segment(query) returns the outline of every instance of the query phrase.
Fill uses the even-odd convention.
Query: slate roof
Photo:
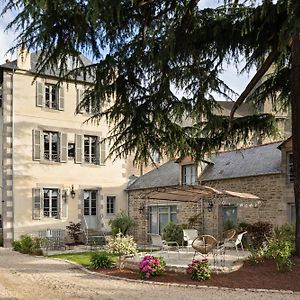
[[[140,177],[135,180],[132,184],[128,186],[127,190],[133,190],[138,189],[158,187],[169,186],[174,186],[179,185],[180,169],[180,164],[176,163],[175,160],[172,160],[162,165],[158,168],[154,169]]]
[[[199,179],[204,182],[207,181],[254,176],[272,174],[277,174],[281,172],[281,151],[277,148],[281,143],[277,142],[235,151],[221,152],[211,158],[212,164],[207,165]],[[150,188],[175,186],[180,184],[179,180],[180,174],[180,164],[173,160],[172,160],[136,179],[133,183],[128,186],[127,190],[132,190]]]
[[[30,53],[30,56],[31,68],[29,71],[33,73],[37,73],[37,68],[36,68],[39,55],[39,50],[38,52]],[[18,69],[17,64],[17,60],[13,60],[0,65],[0,67],[10,69]],[[59,70],[57,69],[52,70],[48,69],[47,69],[40,74],[52,76],[59,77]],[[87,58],[83,55],[81,53],[80,58],[82,62],[85,66],[92,64],[92,62]],[[83,81],[92,82],[92,78],[90,76],[85,79],[83,76],[77,76],[77,80]]]
[[[219,180],[224,179],[244,177],[261,175],[272,174],[276,174],[281,172],[281,152],[278,148],[281,142],[277,142],[235,151],[222,152],[212,157],[213,165],[208,165],[200,177],[201,181]]]

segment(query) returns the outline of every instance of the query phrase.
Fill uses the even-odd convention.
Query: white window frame
[[[43,145],[43,159],[46,160],[59,162],[60,151],[59,136],[59,132],[51,131],[42,131],[43,135],[43,141],[42,139]],[[52,146],[52,138],[55,133],[57,136],[57,157],[53,159]],[[44,148],[45,142],[45,135],[49,134],[49,154],[48,158],[46,158],[45,147]]]
[[[98,164],[97,161],[98,161],[97,157],[98,151],[98,142],[99,140],[97,136],[85,135],[84,134],[83,144],[84,162],[90,164]],[[95,139],[95,152],[93,155],[92,150],[93,139]],[[86,156],[86,137],[88,140],[88,153]]]
[[[175,222],[173,223],[177,223],[177,205],[150,205],[148,208],[149,213],[148,216],[148,229],[149,233],[161,234],[163,231],[162,225],[160,223],[160,214],[165,214],[160,211],[161,208],[167,208],[168,210],[168,222],[172,221],[172,219],[174,220],[171,215],[175,216]],[[155,215],[156,216],[157,226],[157,230],[154,232],[152,232],[151,219],[151,215]],[[156,211],[153,211],[154,208],[156,208]],[[173,211],[172,209],[173,207]]]
[[[97,206],[98,190],[92,190],[94,189],[88,190],[90,189],[86,189],[82,192],[85,194],[85,193],[89,193],[89,197],[88,202],[89,200],[88,210],[88,214],[86,214],[85,209],[86,209],[85,202],[85,196],[83,196],[83,215],[86,216],[97,216]],[[92,198],[93,193],[95,193],[95,198]],[[95,213],[93,213],[92,208],[95,208]],[[95,204],[95,206],[92,205],[94,200]]]
[[[45,107],[51,109],[55,110],[59,110],[59,90],[56,85],[52,84],[50,84],[46,83],[45,86],[45,92],[44,90],[45,96],[44,94],[45,100]],[[49,105],[47,105],[47,94],[49,94]],[[55,98],[53,101],[53,99],[53,93]],[[54,105],[53,106],[53,102],[56,104]]]
[[[196,184],[197,176],[197,169],[195,164],[189,164],[185,165],[182,165],[182,185],[194,185]],[[188,175],[186,171],[188,170],[186,169],[190,169],[190,174]]]
[[[52,218],[59,219],[60,217],[60,190],[57,188],[43,188],[42,191],[43,213],[43,218]],[[49,215],[45,215],[45,190],[49,190]],[[52,194],[54,190],[57,191],[57,211],[56,215],[53,215],[53,200]]]
[[[108,195],[106,198],[106,214],[109,215],[114,215],[116,212],[116,196],[112,195]]]

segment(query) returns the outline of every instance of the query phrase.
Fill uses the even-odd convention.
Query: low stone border
[[[81,265],[77,263],[67,260],[59,258],[53,258],[49,257],[49,259],[53,259],[63,261],[70,264],[75,266],[82,271],[88,274],[95,275],[102,277],[107,278],[114,280],[120,280],[128,282],[155,285],[171,287],[190,288],[201,289],[205,289],[220,290],[229,291],[252,292],[273,293],[288,294],[299,295],[300,298],[300,292],[296,292],[289,290],[282,290],[266,289],[244,288],[233,288],[213,286],[201,285],[187,284],[169,283],[159,282],[155,282],[150,280],[134,279],[125,278],[121,277],[108,275],[89,270]]]

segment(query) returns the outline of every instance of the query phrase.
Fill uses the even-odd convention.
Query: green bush
[[[201,280],[201,281],[210,279],[211,275],[211,268],[210,266],[207,258],[205,258],[201,260],[197,259],[198,260],[193,260],[191,264],[188,264],[187,271],[188,275],[189,273],[190,275],[193,280]]]
[[[30,235],[22,235],[20,238],[20,240],[14,241],[12,243],[13,250],[24,254],[41,255],[43,254],[40,244],[41,244],[41,239],[29,236]]]
[[[90,265],[93,269],[110,268],[112,267],[113,263],[113,262],[110,256],[103,252],[96,252],[91,255],[91,261]]]
[[[293,245],[295,242],[295,225],[293,224],[286,224],[279,227],[277,225],[274,229],[274,238],[281,240],[290,241]]]
[[[275,260],[276,264],[278,270],[284,272],[291,271],[292,269],[293,264],[290,258],[295,248],[293,243],[289,241],[277,239],[273,237],[269,241],[268,239],[268,243],[265,256],[269,258],[273,258]]]
[[[124,212],[120,212],[115,218],[110,220],[109,223],[109,224],[111,227],[112,235],[114,236],[120,232],[124,235],[128,234],[128,232],[131,228],[135,226],[135,223],[133,219]]]
[[[234,221],[228,220],[225,221],[223,227],[225,232],[226,231],[232,229],[234,229],[236,227],[234,223],[232,222]]]
[[[183,230],[182,226],[173,222],[170,222],[166,224],[163,231],[163,239],[169,242],[173,241],[179,243],[177,244],[181,245],[183,241]]]

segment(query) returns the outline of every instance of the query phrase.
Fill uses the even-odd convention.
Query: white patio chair
[[[183,239],[186,243],[187,241],[187,246],[188,248],[192,248],[192,244],[194,240],[198,237],[198,231],[195,229],[183,229]]]
[[[237,253],[238,259],[239,257],[239,253],[238,248],[239,244],[241,248],[244,253],[244,249],[242,241],[243,236],[248,232],[246,231],[237,235],[235,239],[231,240],[226,240],[223,245],[225,249],[228,248],[235,248]]]
[[[149,235],[151,239],[151,254],[154,248],[155,249],[160,249],[160,250],[168,252],[168,251],[174,249],[174,247],[179,254],[179,246],[177,242],[173,241],[169,241],[169,242],[162,239],[161,235],[151,233],[147,235]]]

